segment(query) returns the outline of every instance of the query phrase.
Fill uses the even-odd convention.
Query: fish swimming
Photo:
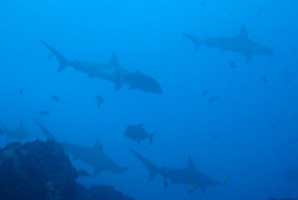
[[[99,144],[98,143],[91,147],[78,145],[76,144],[64,143],[60,143],[63,147],[66,152],[75,160],[79,160],[89,165],[93,168],[95,176],[96,175],[104,171],[111,172],[117,174],[124,173],[127,169],[126,167],[119,166],[119,165],[115,163],[112,159],[107,156],[103,149],[101,145]],[[55,140],[55,138],[53,134],[41,123],[35,119],[35,123],[41,130],[46,137],[51,140]]]
[[[125,81],[129,86],[128,86],[130,90],[142,90],[145,92],[147,92],[157,94],[162,94],[163,92],[163,91],[160,84],[153,78],[145,74],[138,71],[135,72],[126,74],[124,79]]]
[[[62,143],[63,146],[65,150],[73,159],[82,161],[83,162],[87,164],[91,167],[92,167],[95,175],[96,175],[102,172],[110,172],[115,174],[119,174],[123,173],[128,169],[125,167],[120,166],[111,159],[104,151],[101,145],[97,144],[91,147],[74,144],[66,143]]]
[[[96,103],[98,108],[102,108],[101,107],[104,102],[104,98],[101,96],[97,96],[96,99]]]
[[[273,55],[273,50],[270,48],[256,42],[249,38],[249,36],[247,30],[245,26],[244,25],[241,29],[240,33],[234,36],[228,37],[212,37],[204,39],[202,39],[198,37],[188,33],[184,33],[183,35],[187,38],[194,44],[195,48],[196,49],[197,49],[201,46],[206,46],[211,48],[215,48],[226,51],[237,53],[245,57],[247,62],[249,62],[254,56],[259,55],[264,55],[269,56]]]
[[[61,102],[61,100],[59,96],[53,95],[51,98],[54,102],[59,103]]]
[[[138,72],[130,72],[122,67],[119,62],[118,58],[114,53],[108,63],[102,63],[88,62],[76,60],[71,60],[67,59],[64,55],[44,41],[41,41],[44,46],[54,55],[59,63],[58,71],[60,72],[69,67],[70,67],[86,75],[91,78],[95,78],[108,81],[113,83],[115,90],[119,90],[126,85],[129,89],[138,90],[145,92],[156,94],[161,94],[162,90],[160,85],[157,80],[145,74]]]
[[[134,125],[129,125],[126,129],[124,133],[125,136],[130,139],[138,143],[140,143],[145,140],[149,140],[150,144],[152,144],[154,135],[147,132],[144,127],[143,124],[138,124]]]
[[[189,158],[187,166],[182,168],[176,168],[160,167],[148,159],[143,156],[139,153],[133,150],[130,151],[135,155],[135,156],[145,167],[148,171],[150,175],[151,178],[157,175],[159,175],[163,178],[164,182],[164,186],[166,187],[170,184],[168,183],[187,185],[189,188],[188,192],[192,192],[197,189],[201,189],[203,191],[210,187],[216,186],[221,184],[221,183],[209,176],[199,171],[191,158]]]
[[[50,115],[50,111],[46,110],[41,110],[39,113],[40,116],[46,117]]]

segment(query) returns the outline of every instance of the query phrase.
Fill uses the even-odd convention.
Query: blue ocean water
[[[58,141],[90,146],[100,141],[105,152],[116,162],[128,168],[124,174],[103,173],[79,180],[86,184],[109,184],[137,199],[211,199],[260,199],[298,197],[298,109],[297,105],[298,95],[298,38],[298,2],[294,0],[277,1],[273,0],[252,1],[212,0],[187,1],[175,0],[129,0],[125,1],[113,0],[94,1],[44,0],[40,1],[4,0],[0,3],[1,34],[0,41],[1,66],[0,71],[0,125],[14,130],[21,123],[31,134],[41,132],[33,121],[38,120],[47,125]],[[131,88],[129,84],[116,88],[117,81],[108,81],[88,75],[71,65],[58,72],[59,64],[56,57],[40,42],[45,41],[69,59],[94,63],[109,63],[112,55],[116,55],[119,65],[129,72],[139,72],[156,80],[162,89],[161,95]],[[166,187],[162,175],[149,180],[146,168],[130,153],[132,148],[158,165],[173,169],[186,167],[190,157],[199,171],[220,181],[221,185],[191,192],[192,186],[170,182]],[[147,131],[154,134],[153,144],[146,141],[139,144],[124,136],[125,129],[132,124],[142,124]],[[270,55],[255,55],[249,50],[243,56],[241,47],[248,45],[240,39],[248,39],[271,50]],[[207,44],[195,44],[183,35],[189,33]],[[96,99],[100,95],[104,100],[99,108]],[[0,137],[3,145],[10,140],[6,137]],[[119,73],[119,80],[126,81],[126,76]],[[182,174],[190,181],[196,178]],[[239,40],[231,41],[224,40],[238,37]],[[53,101],[53,96],[59,97],[59,102]],[[205,38],[216,38],[219,40],[209,40]],[[228,51],[233,47],[236,52]]]

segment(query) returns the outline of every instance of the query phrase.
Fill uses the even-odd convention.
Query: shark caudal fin
[[[53,54],[59,63],[58,73],[59,72],[60,72],[64,70],[68,65],[69,67],[69,61],[56,49],[51,46],[46,42],[42,40],[41,39],[41,43],[49,50],[51,54]]]
[[[48,128],[39,121],[35,119],[36,120],[33,120],[36,126],[40,129],[42,133],[46,138],[48,140],[55,140],[55,138],[53,134],[48,130]]]
[[[151,161],[143,156],[139,153],[134,150],[130,149],[132,150],[130,150],[134,155],[144,166],[147,170],[149,174],[149,180],[152,180],[155,176],[159,174],[159,168]]]
[[[202,43],[201,40],[198,39],[198,38],[191,34],[187,33],[183,33],[183,36],[188,39],[193,43],[195,51],[197,51],[199,47],[200,47]]]

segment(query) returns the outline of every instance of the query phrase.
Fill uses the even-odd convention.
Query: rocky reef
[[[117,191],[113,187],[107,186],[98,186],[87,188],[77,182],[78,173],[65,153],[61,145],[54,141],[48,141],[44,142],[40,141],[25,143],[26,144],[16,143],[10,144],[0,150],[0,198],[4,200],[18,200],[22,199],[31,200],[132,200],[132,199]]]

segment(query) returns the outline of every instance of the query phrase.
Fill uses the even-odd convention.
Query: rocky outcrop
[[[76,182],[78,175],[76,170],[67,156],[59,143],[52,141],[43,142],[39,141],[35,141],[26,144],[14,143],[7,146],[0,150],[0,199],[7,200],[18,200],[22,199],[31,200],[132,200],[119,192],[108,186],[97,186],[88,189]]]

